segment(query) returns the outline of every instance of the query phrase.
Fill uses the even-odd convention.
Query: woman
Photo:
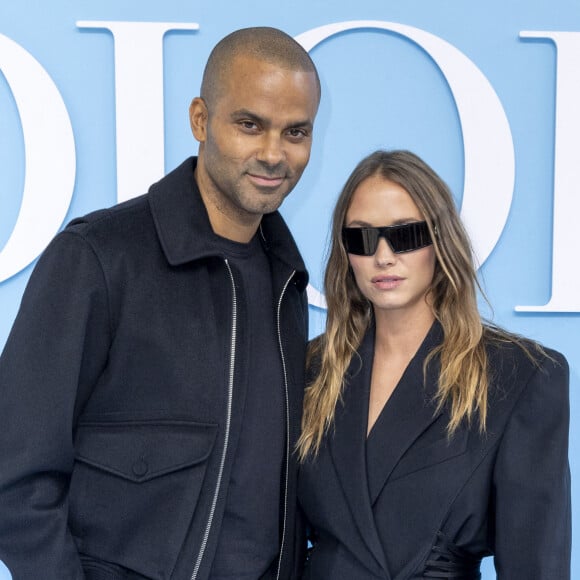
[[[340,195],[334,214],[330,254],[324,282],[328,307],[326,332],[310,344],[309,385],[306,392],[303,432],[297,449],[302,461],[299,489],[301,504],[310,528],[312,546],[304,569],[305,580],[347,580],[445,578],[468,580],[480,578],[480,559],[493,554],[498,578],[505,580],[568,580],[570,572],[570,487],[568,463],[568,365],[561,354],[482,322],[477,307],[477,284],[470,245],[448,189],[432,169],[411,152],[377,152],[364,159],[353,171]]]

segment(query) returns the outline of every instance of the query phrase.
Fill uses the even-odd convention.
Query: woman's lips
[[[394,275],[390,275],[386,276],[384,275],[373,277],[371,281],[374,286],[379,289],[384,290],[390,290],[399,287],[404,280],[404,278]]]

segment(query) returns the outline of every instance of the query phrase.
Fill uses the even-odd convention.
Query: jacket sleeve
[[[547,359],[535,371],[515,406],[501,442],[494,472],[495,522],[495,562],[498,580],[518,580],[524,578],[539,580],[569,580],[571,549],[571,497],[568,455],[569,417],[569,370],[566,360],[558,353],[549,351],[553,360]]]
[[[0,422],[2,429],[0,440],[0,559],[7,565],[15,580],[76,580],[84,577],[74,541],[67,524],[68,503],[67,492],[74,459],[73,436],[75,415],[89,394],[105,364],[110,338],[110,325],[106,287],[100,263],[89,244],[76,233],[64,232],[54,239],[41,257],[30,278],[19,311],[0,360]]]

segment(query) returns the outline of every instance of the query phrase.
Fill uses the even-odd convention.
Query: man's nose
[[[269,165],[275,165],[281,162],[285,155],[281,138],[278,134],[265,133],[262,138],[258,155],[258,159]]]

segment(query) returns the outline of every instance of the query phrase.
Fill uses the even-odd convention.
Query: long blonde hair
[[[361,161],[350,175],[338,199],[333,215],[330,250],[324,280],[327,305],[326,332],[310,343],[308,357],[310,383],[305,393],[302,433],[297,445],[299,457],[303,461],[309,454],[316,455],[326,432],[333,423],[335,409],[344,387],[346,371],[372,319],[372,306],[357,287],[342,240],[342,230],[353,195],[363,181],[377,175],[398,184],[408,192],[427,222],[436,255],[436,267],[429,294],[435,318],[440,322],[444,335],[443,342],[428,355],[425,366],[438,354],[440,361],[440,370],[436,400],[438,410],[446,404],[450,405],[449,435],[453,433],[464,419],[470,422],[478,414],[480,429],[485,430],[489,379],[485,344],[487,340],[512,341],[513,336],[493,326],[483,324],[477,305],[477,280],[470,241],[462,224],[449,189],[437,174],[415,154],[407,151],[376,151]]]

